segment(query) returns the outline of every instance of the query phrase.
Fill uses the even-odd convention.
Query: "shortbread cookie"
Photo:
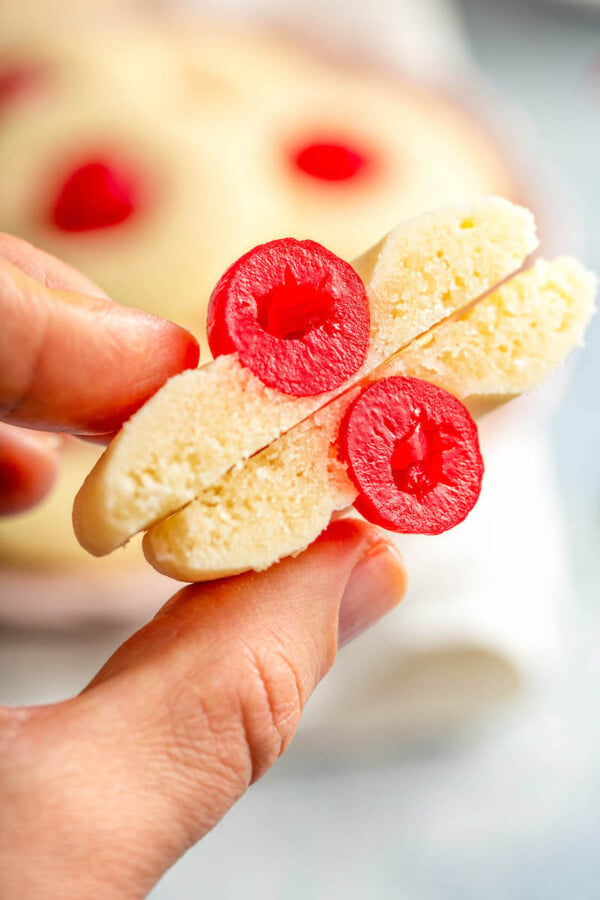
[[[161,573],[186,581],[210,580],[250,569],[264,569],[283,557],[304,549],[327,525],[333,513],[355,503],[359,493],[338,453],[331,450],[337,445],[340,423],[359,390],[355,389],[276,440],[240,468],[234,468],[180,512],[149,529],[142,544],[148,561]],[[376,373],[379,379],[401,374],[423,378],[451,391],[478,414],[539,384],[580,341],[593,310],[596,279],[575,261],[565,258],[551,262],[541,261],[517,276],[457,320],[442,323],[422,340],[418,339]]]
[[[437,211],[403,224],[354,264],[365,284],[371,312],[371,335],[366,359],[353,376],[333,390],[307,397],[291,396],[266,385],[234,353],[219,357],[213,364],[172,378],[123,428],[85,482],[74,504],[74,528],[82,545],[97,556],[109,552],[129,539],[132,535],[171,514],[221,478],[233,466],[241,463],[338,395],[342,389],[362,379],[399,349],[518,269],[537,245],[534,220],[529,212],[498,198],[487,198]]]

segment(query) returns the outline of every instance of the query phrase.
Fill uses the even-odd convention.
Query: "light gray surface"
[[[155,900],[186,900],[194,897],[305,900],[377,897],[387,900],[592,900],[600,896],[600,723],[600,415],[597,391],[600,384],[600,322],[598,318],[589,332],[586,352],[578,356],[570,389],[553,427],[578,605],[576,629],[571,636],[568,664],[559,684],[544,697],[531,698],[479,734],[464,735],[460,743],[434,748],[421,746],[354,764],[305,757],[294,751],[232,811],[219,828],[181,861],[152,893]],[[476,61],[494,84],[526,109],[540,133],[546,154],[558,164],[582,208],[589,245],[588,263],[600,270],[600,70],[594,89],[584,73],[600,50],[600,17],[575,16],[537,4],[466,1],[460,4]]]

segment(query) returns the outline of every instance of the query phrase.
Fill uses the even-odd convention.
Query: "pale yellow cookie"
[[[61,468],[56,481],[46,498],[32,510],[16,515],[0,518],[0,565],[18,570],[25,569],[29,572],[60,569],[74,571],[84,567],[92,579],[96,573],[117,572],[121,569],[143,564],[143,558],[137,543],[132,541],[122,553],[115,553],[110,559],[102,561],[94,560],[82,548],[75,538],[69,512],[81,483],[102,452],[101,447],[66,437],[60,451]]]
[[[240,468],[233,468],[216,485],[204,491],[180,512],[149,529],[142,545],[147,559],[161,573],[185,581],[200,581],[223,577],[250,569],[263,570],[285,556],[305,549],[328,524],[334,512],[350,506],[358,492],[346,473],[345,466],[332,451],[344,413],[357,394],[357,388],[288,432]],[[541,260],[481,302],[460,319],[440,324],[424,341],[416,340],[408,349],[378,372],[378,378],[399,374],[426,379],[457,395],[477,415],[539,384],[581,340],[592,312],[597,279],[573,259],[564,258],[549,262]]]
[[[256,110],[264,131],[262,150],[249,174],[284,208],[285,224],[281,233],[300,238],[313,238],[344,258],[352,258],[402,220],[436,207],[473,197],[497,194],[512,200],[519,199],[515,180],[497,148],[480,126],[459,107],[442,96],[408,81],[332,68],[321,70],[321,78],[291,84],[285,97],[269,95],[271,102]],[[307,170],[302,168],[303,152],[318,143],[338,145],[356,156],[356,172],[350,167],[341,181],[319,176],[318,157],[313,168],[309,156]]]
[[[209,366],[174,377],[128,421],[88,477],[75,501],[73,522],[78,539],[92,554],[103,555],[177,510],[220,479],[233,466],[237,466],[341,392],[343,388],[313,397],[292,397],[269,388],[240,363],[236,353],[219,358]],[[452,206],[404,223],[354,263],[365,284],[371,310],[371,343],[365,364],[347,384],[365,377],[397,350],[517,270],[538,244],[532,214],[499,198],[486,198]]]

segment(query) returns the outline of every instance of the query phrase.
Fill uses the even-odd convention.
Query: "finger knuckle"
[[[171,768],[185,772],[188,782],[193,771],[202,780],[208,777],[237,796],[262,775],[287,748],[296,730],[306,697],[299,671],[283,648],[256,648],[248,646],[236,655],[235,662],[224,665],[214,681],[195,686],[188,684],[181,688],[188,694],[184,705],[174,693],[168,699],[166,713],[168,721],[166,745]],[[187,712],[183,717],[180,712],[184,706]],[[190,704],[190,692],[194,694],[194,700]]]
[[[258,779],[288,747],[296,730],[306,700],[300,673],[293,660],[283,647],[249,648],[247,652],[247,676],[239,685],[239,704],[245,742],[252,767],[252,781]]]

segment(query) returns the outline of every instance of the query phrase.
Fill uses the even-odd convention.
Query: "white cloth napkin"
[[[309,705],[303,726],[304,738],[321,742],[339,738],[369,742],[382,736],[398,738],[430,735],[471,720],[507,697],[548,680],[557,670],[562,658],[561,624],[571,598],[550,443],[544,425],[546,398],[525,397],[484,420],[479,429],[486,467],[483,491],[478,505],[462,525],[440,537],[400,536],[396,539],[407,563],[410,588],[403,605],[370,632],[341,651],[335,666]]]

